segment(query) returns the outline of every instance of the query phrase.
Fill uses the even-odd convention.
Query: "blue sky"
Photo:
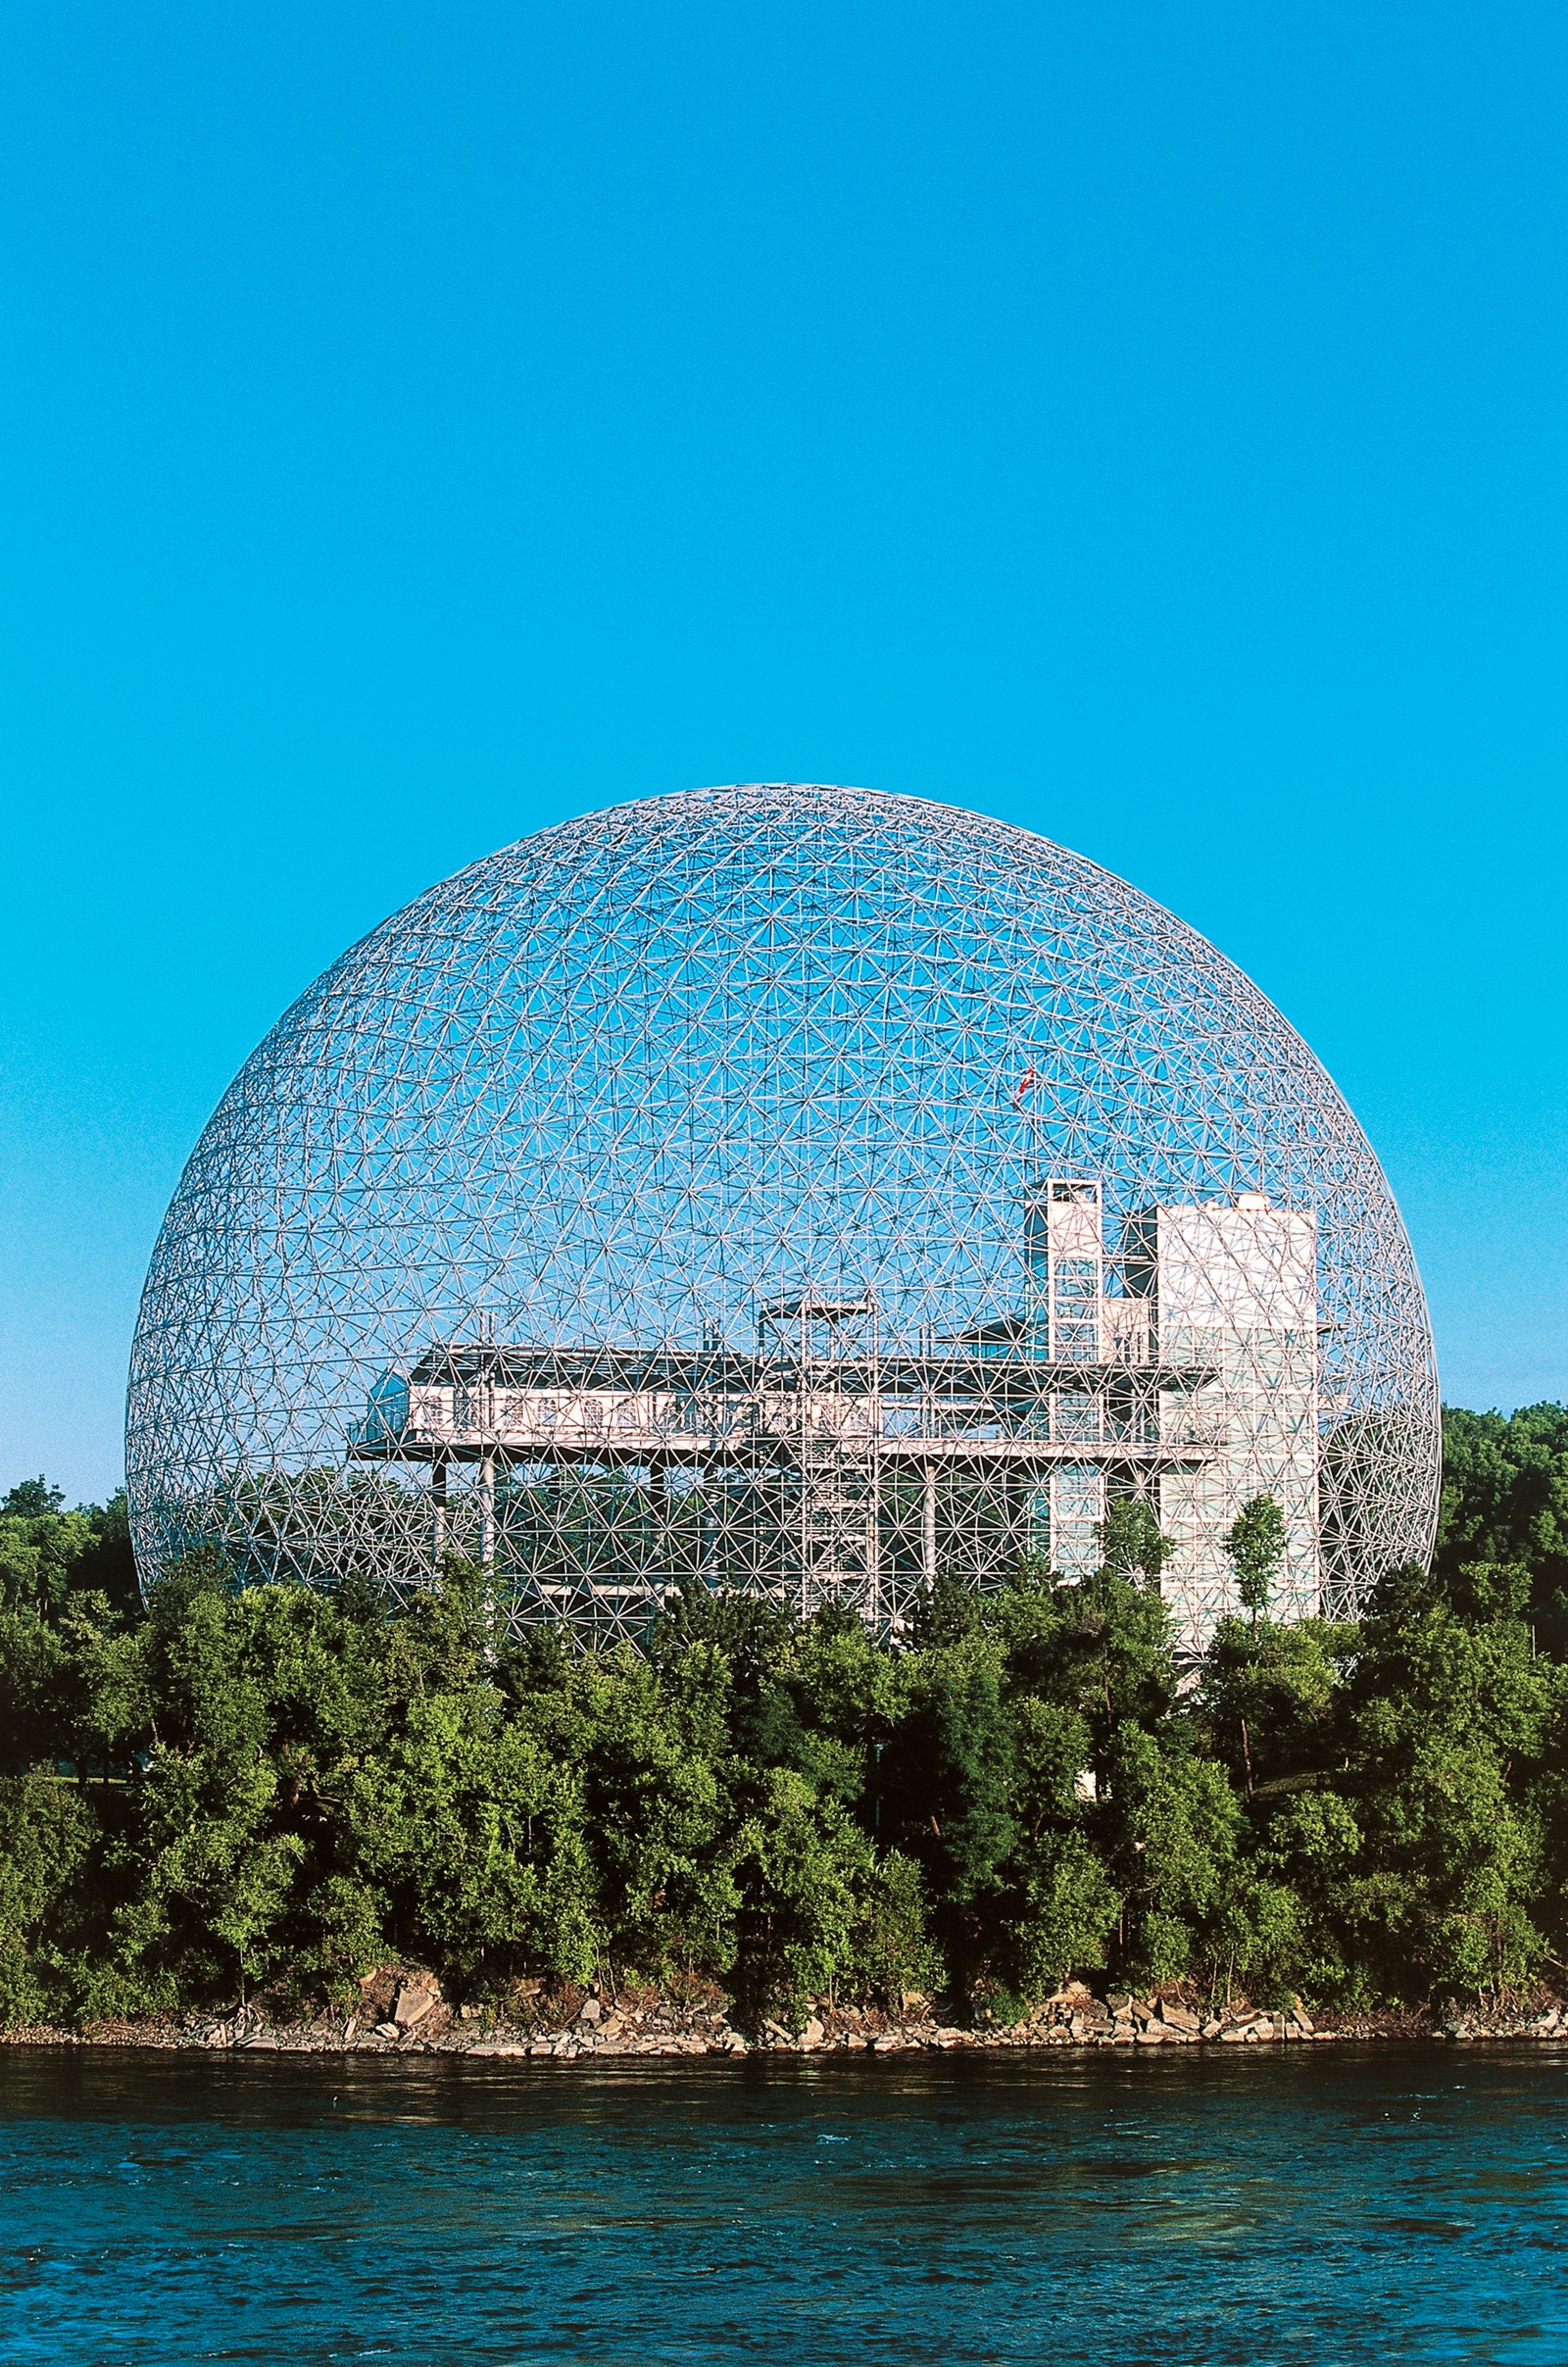
[[[1172,907],[1254,975],[1336,1075],[1380,1152],[1413,1233],[1450,1401],[1490,1406],[1568,1395],[1568,1097],[1564,1080],[1565,18],[1544,6],[491,6],[52,7],[17,0],[0,38],[0,704],[8,880],[0,1139],[0,1486],[44,1468],[77,1497],[117,1484],[125,1354],[161,1209],[217,1095],[279,1011],[350,940],[461,863],[567,814],[700,783],[760,776],[849,780],[979,807],[1075,846]]]

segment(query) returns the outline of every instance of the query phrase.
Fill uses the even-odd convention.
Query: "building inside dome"
[[[1303,1042],[1233,964],[1140,892],[1050,841],[953,807],[824,785],[755,784],[644,801],[546,830],[458,873],[372,932],[301,998],[242,1069],[199,1142],[154,1251],[131,1361],[126,1459],[138,1562],[151,1580],[197,1543],[219,1544],[240,1576],[329,1580],[353,1565],[402,1594],[436,1581],[454,1553],[481,1566],[500,1620],[636,1642],[673,1589],[692,1583],[760,1592],[804,1614],[833,1601],[896,1637],[939,1577],[995,1588],[1023,1566],[1070,1583],[1097,1565],[1113,1501],[1142,1499],[1172,1548],[1159,1578],[1181,1642],[1195,1651],[1239,1598],[1225,1539],[1243,1504],[1271,1496],[1285,1515],[1276,1613],[1348,1615],[1386,1567],[1429,1555],[1438,1503],[1438,1397],[1429,1326],[1409,1244],[1374,1154]]]

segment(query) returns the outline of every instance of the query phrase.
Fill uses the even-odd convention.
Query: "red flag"
[[[1024,1094],[1031,1089],[1038,1089],[1043,1082],[1032,1060],[1018,1081],[1012,1097],[1014,1108],[1020,1107]]]

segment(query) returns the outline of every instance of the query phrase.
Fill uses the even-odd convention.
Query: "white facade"
[[[1107,1254],[1100,1184],[1089,1178],[1053,1178],[1033,1197],[1026,1220],[1028,1352],[1054,1364],[1087,1366],[1080,1390],[1054,1389],[1051,1426],[1057,1441],[1083,1440],[1084,1460],[1056,1463],[1032,1500],[1038,1550],[1062,1576],[1077,1577],[1096,1565],[1107,1493],[1119,1489],[1147,1495],[1175,1550],[1163,1582],[1184,1644],[1200,1646],[1219,1616],[1239,1607],[1225,1536],[1245,1503],[1260,1494],[1276,1498],[1285,1515],[1288,1542],[1272,1608],[1286,1618],[1315,1615],[1320,1606],[1317,1221],[1309,1214],[1273,1208],[1266,1195],[1246,1191],[1227,1203],[1150,1208],[1125,1224],[1115,1257]],[[1113,1452],[1119,1436],[1136,1427],[1129,1382],[1151,1363],[1161,1368],[1154,1434],[1162,1453],[1119,1467]]]
[[[1141,1212],[1125,1228],[1123,1265],[1128,1288],[1147,1302],[1161,1363],[1189,1362],[1212,1370],[1197,1387],[1161,1390],[1161,1436],[1212,1440],[1219,1453],[1205,1465],[1162,1472],[1157,1483],[1160,1525],[1178,1549],[1166,1573],[1166,1590],[1182,1626],[1198,1644],[1222,1613],[1239,1607],[1224,1536],[1245,1503],[1259,1495],[1274,1497],[1286,1515],[1286,1553],[1271,1609],[1287,1619],[1315,1615],[1320,1602],[1317,1241],[1313,1215],[1274,1208],[1263,1194],[1243,1193],[1232,1204],[1159,1208]]]

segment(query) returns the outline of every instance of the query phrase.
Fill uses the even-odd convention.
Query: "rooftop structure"
[[[1232,964],[1141,894],[1052,843],[960,811],[852,790],[760,784],[620,807],[517,843],[429,892],[351,951],[287,1013],[232,1085],[198,1145],[154,1253],[133,1354],[126,1453],[138,1558],[150,1576],[196,1541],[220,1541],[245,1572],[325,1578],[352,1561],[401,1590],[425,1585],[453,1552],[480,1561],[508,1617],[639,1637],[666,1590],[688,1578],[755,1587],[807,1610],[833,1598],[894,1633],[939,1570],[996,1585],[1026,1555],[1070,1579],[1093,1565],[1109,1496],[1144,1495],[1176,1547],[1163,1582],[1184,1640],[1196,1645],[1235,1596],[1223,1535],[1250,1496],[1273,1494],[1287,1514],[1283,1608],[1345,1612],[1385,1566],[1429,1553],[1438,1492],[1437,1390],[1424,1305],[1404,1232],[1369,1146],[1307,1048]]]

